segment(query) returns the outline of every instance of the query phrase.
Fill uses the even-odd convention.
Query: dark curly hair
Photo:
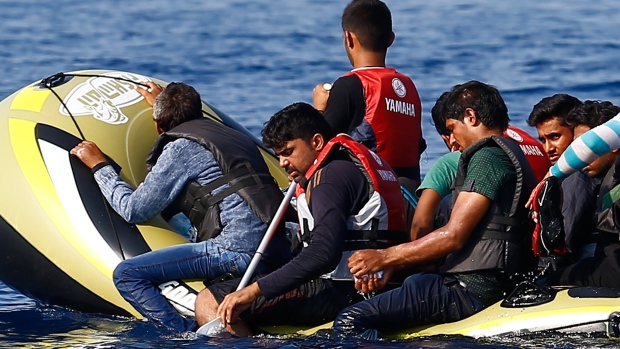
[[[333,134],[330,126],[324,118],[322,114],[312,106],[306,103],[299,102],[290,105],[275,113],[265,124],[261,133],[264,145],[270,148],[281,148],[286,142],[297,139],[301,139],[308,143],[315,134],[321,134],[326,141],[330,140]]]
[[[438,133],[442,135],[448,136],[450,133],[446,126],[446,111],[445,104],[451,92],[447,91],[442,93],[435,103],[431,110],[431,116],[435,127]]]
[[[472,80],[465,83],[454,86],[445,101],[443,108],[446,119],[454,119],[463,121],[466,109],[469,108],[475,111],[478,118],[487,128],[504,131],[508,126],[510,119],[508,115],[508,111],[504,101],[499,92],[495,87],[476,80]]]
[[[571,110],[581,105],[581,101],[575,97],[567,94],[556,94],[552,96],[543,98],[542,100],[535,105],[527,120],[527,125],[534,127],[554,117],[558,117],[560,119],[560,123],[564,126],[568,126],[565,119]]]
[[[620,113],[620,107],[616,106],[612,103],[608,101],[601,101],[587,100],[569,112],[565,119],[566,122],[569,126],[574,127],[578,125],[585,125],[590,128],[594,128],[606,122],[611,119],[619,113]]]

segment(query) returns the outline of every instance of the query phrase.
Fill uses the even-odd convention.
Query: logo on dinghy
[[[194,306],[197,296],[197,295],[185,285],[173,280],[159,285],[158,287],[161,291],[160,293],[164,296],[179,313],[186,316],[194,316]]]
[[[63,101],[66,106],[74,116],[82,116],[91,115],[96,119],[109,124],[125,124],[130,119],[122,112],[122,108],[137,103],[144,98],[136,90],[137,85],[131,82],[144,83],[152,80],[144,76],[136,74],[123,72],[110,72],[89,79],[73,88],[67,95]],[[64,108],[66,107],[60,104],[59,113],[63,115],[70,116],[69,112]],[[125,80],[116,79],[114,78],[121,78]]]

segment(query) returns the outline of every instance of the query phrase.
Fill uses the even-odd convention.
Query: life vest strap
[[[188,218],[194,223],[201,222],[206,214],[209,208],[217,204],[227,197],[243,188],[255,185],[262,187],[266,186],[261,178],[268,175],[256,173],[249,163],[245,163],[243,167],[240,167],[228,173],[205,185],[200,185],[195,181],[189,184],[187,192],[187,197],[184,204],[183,212],[188,213]],[[213,196],[212,192],[216,189],[226,184],[230,185]]]

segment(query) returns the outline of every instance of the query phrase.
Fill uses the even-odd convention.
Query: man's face
[[[573,140],[573,130],[568,126],[562,124],[562,119],[558,117],[552,117],[536,126],[539,138],[548,157],[551,163],[555,164]]]
[[[459,148],[458,144],[451,135],[451,133],[447,133],[449,134],[442,134],[440,135],[446,145],[451,152],[459,150]]]
[[[447,145],[458,148],[458,150],[464,151],[468,147],[473,143],[471,139],[471,132],[468,131],[468,126],[462,121],[455,119],[446,119],[446,127],[450,133],[450,136]]]
[[[280,165],[289,174],[289,178],[297,182],[299,182],[316,159],[320,151],[312,140],[308,143],[301,139],[295,139],[287,142],[282,147],[274,148],[275,154],[279,157]]]
[[[600,177],[604,176],[611,167],[616,160],[617,156],[614,152],[610,152],[601,156],[597,159],[587,166],[582,169],[589,177]],[[581,124],[574,127],[574,138],[576,139],[584,133],[590,130],[589,126]]]

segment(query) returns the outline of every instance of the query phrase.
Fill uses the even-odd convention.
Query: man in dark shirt
[[[293,260],[274,272],[262,277],[247,287],[231,294],[237,287],[239,279],[213,285],[200,293],[196,303],[196,314],[198,323],[203,324],[216,317],[220,317],[228,330],[239,335],[248,335],[253,332],[245,323],[265,325],[283,324],[313,326],[332,320],[341,309],[362,299],[353,286],[350,275],[348,281],[336,281],[331,272],[342,262],[346,267],[346,259],[342,258],[353,224],[361,225],[359,231],[367,231],[376,220],[380,230],[398,227],[406,237],[403,201],[395,174],[387,167],[380,172],[386,178],[392,178],[393,184],[387,192],[397,195],[372,200],[382,193],[374,181],[373,191],[362,170],[352,159],[350,154],[328,144],[332,130],[317,110],[305,103],[296,103],[275,114],[267,123],[262,132],[264,143],[273,149],[280,159],[280,164],[289,174],[289,178],[298,182],[303,189],[297,191],[297,207],[302,227],[302,237],[303,249]],[[390,210],[395,207],[400,213],[391,223],[386,220],[393,218]],[[346,136],[339,136],[334,141],[346,137],[356,147],[364,147]],[[381,162],[366,147],[367,156]],[[362,211],[368,213],[363,217],[359,215]],[[244,322],[236,320],[240,315]]]
[[[620,230],[618,222],[620,184],[620,161],[618,156],[620,149],[612,149],[595,160],[583,166],[583,171],[589,176],[604,176],[598,196],[596,207],[596,215],[592,218],[596,225],[596,253],[592,256],[584,258],[571,265],[552,272],[546,279],[547,285],[609,287],[620,290],[620,245],[618,241]],[[566,120],[574,128],[576,138],[594,128],[607,122],[615,117],[620,112],[620,108],[607,101],[585,101],[582,105],[570,112]]]
[[[593,238],[591,232],[596,229],[591,218],[595,214],[596,197],[601,182],[601,178],[589,177],[585,172],[577,171],[562,181],[563,200],[562,211],[566,236],[565,241],[571,253],[556,262],[561,265],[593,254],[594,250]],[[568,94],[557,94],[544,98],[534,106],[527,120],[528,125],[536,127],[541,142],[552,164],[556,163],[558,159],[574,139],[574,126],[568,124],[566,119],[571,111],[579,107],[583,103],[578,99]]]

